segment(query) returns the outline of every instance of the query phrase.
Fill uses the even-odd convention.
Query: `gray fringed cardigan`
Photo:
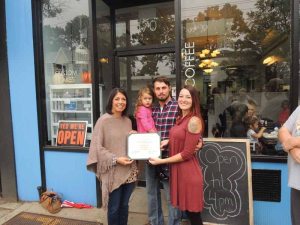
[[[99,180],[101,181],[102,197],[102,208],[107,209],[109,194],[110,193],[121,185],[124,184],[129,177],[131,173],[132,168],[132,164],[127,166],[123,166],[119,164],[113,165],[113,158],[115,157],[126,156],[126,142],[127,136],[132,129],[132,125],[130,120],[128,117],[124,116],[120,118],[117,118],[110,114],[106,113],[98,119],[93,132],[87,162],[87,169],[94,172]]]

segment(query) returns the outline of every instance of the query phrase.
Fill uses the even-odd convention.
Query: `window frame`
[[[46,107],[45,77],[44,62],[43,30],[43,25],[42,21],[43,17],[42,10],[42,1],[36,0],[32,0],[33,35],[34,49],[35,74],[36,80],[36,92],[37,108],[38,120],[39,140],[41,160],[41,164],[44,164],[44,152],[47,151],[70,152],[78,152],[85,153],[89,151],[89,147],[82,147],[60,146],[52,146],[46,142],[48,142],[48,125]],[[89,31],[91,35],[89,36],[88,41],[90,45],[90,60],[91,64],[92,90],[92,115],[94,119],[93,121],[94,125],[96,121],[100,114],[99,99],[99,90],[96,88],[99,82],[98,77],[94,74],[98,74],[97,57],[96,20],[96,0],[88,0],[87,4],[89,5]]]

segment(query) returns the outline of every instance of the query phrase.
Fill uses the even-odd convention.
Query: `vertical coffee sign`
[[[195,72],[195,46],[194,42],[185,42],[184,50],[183,55],[183,63],[184,67],[185,83],[186,85],[190,85],[194,86],[195,84],[195,78],[194,80]]]

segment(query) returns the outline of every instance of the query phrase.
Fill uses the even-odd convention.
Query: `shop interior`
[[[170,79],[172,88],[172,96],[176,97],[177,93],[184,84],[191,84],[196,86],[200,92],[202,114],[206,123],[205,137],[240,138],[247,138],[247,130],[246,117],[257,116],[259,128],[267,127],[259,141],[262,148],[259,152],[252,148],[252,154],[275,155],[285,155],[277,139],[277,131],[289,115],[290,107],[290,81],[291,77],[290,64],[290,13],[289,0],[281,6],[269,3],[262,5],[259,1],[223,3],[214,4],[201,1],[194,1],[182,0],[180,9],[176,13],[173,1],[130,2],[126,1],[95,1],[94,31],[90,31],[91,12],[88,2],[78,1],[70,9],[78,7],[82,9],[79,14],[75,9],[71,18],[64,24],[58,23],[54,16],[46,13],[49,8],[44,7],[43,33],[44,44],[46,105],[48,138],[47,144],[55,146],[58,120],[87,120],[88,130],[86,147],[88,147],[95,117],[104,113],[107,96],[112,87],[119,86],[127,90],[130,104],[129,116],[134,120],[133,113],[137,92],[142,86],[150,85],[154,77],[163,75]],[[175,32],[179,25],[181,32],[181,51],[177,50]],[[97,50],[92,54],[98,60],[92,67],[91,54],[92,48]],[[57,17],[64,12],[57,4]],[[95,82],[97,89],[94,93],[92,87]],[[91,69],[96,72],[92,80]],[[181,21],[176,21],[180,12]],[[59,38],[65,37],[64,41]],[[73,32],[77,28],[78,32]]]

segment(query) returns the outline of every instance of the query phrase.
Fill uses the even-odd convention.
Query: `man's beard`
[[[156,98],[159,100],[157,101],[165,102],[169,97],[169,95],[165,96],[167,97],[160,97]]]

